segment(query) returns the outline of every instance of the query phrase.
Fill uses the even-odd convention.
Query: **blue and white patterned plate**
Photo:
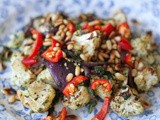
[[[81,13],[94,13],[101,17],[106,18],[112,13],[119,9],[123,10],[127,15],[129,20],[133,19],[137,19],[141,24],[138,28],[134,27],[132,28],[140,33],[148,30],[152,30],[154,34],[156,41],[160,43],[160,22],[159,24],[160,16],[160,0],[141,0],[137,1],[133,0],[122,0],[124,1],[116,0],[62,0],[64,1],[58,0],[25,0],[21,1],[11,0],[0,0],[0,45],[3,45],[7,43],[9,39],[9,35],[19,30],[28,23],[30,19],[36,16],[43,14],[47,12],[63,11],[71,16],[75,16]],[[6,97],[0,93],[0,120],[42,120],[43,117],[47,115],[47,113],[39,114],[41,113],[35,114],[29,114],[30,110],[22,106],[20,102],[16,102],[15,104],[9,104]],[[143,95],[145,99],[149,101],[152,105],[152,107],[146,110],[142,115],[136,116],[129,119],[136,120],[160,120],[160,85],[157,85],[156,87],[150,90],[147,94]],[[99,109],[101,105],[102,101],[100,101],[91,114],[88,113],[86,108],[78,109],[80,110],[74,111],[68,110],[68,113],[74,113],[79,116],[79,120],[89,120],[96,114]],[[4,72],[0,71],[0,89],[6,86],[10,86],[9,82],[8,82],[10,74],[10,67],[7,67]],[[115,112],[110,111],[110,112],[106,119],[109,120],[124,120],[127,118],[123,118],[114,113]],[[55,107],[58,112],[61,108],[61,104],[57,104]]]

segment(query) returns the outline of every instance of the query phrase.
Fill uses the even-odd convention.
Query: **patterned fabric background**
[[[81,13],[94,13],[103,18],[106,18],[112,13],[119,9],[123,10],[128,16],[129,20],[133,19],[137,19],[141,24],[138,28],[133,26],[133,30],[135,30],[141,33],[148,30],[152,30],[154,34],[156,42],[160,42],[160,0],[141,0],[137,1],[133,0],[122,0],[124,1],[116,0],[59,0],[0,0],[0,45],[3,45],[7,43],[9,38],[9,35],[23,28],[23,26],[27,24],[30,20],[32,18],[47,12],[63,11],[64,12],[71,16],[75,16]],[[5,96],[0,93],[0,120],[42,120],[43,117],[47,115],[47,113],[40,114],[29,114],[30,110],[24,107],[18,101],[14,104],[9,104]],[[160,85],[158,85],[143,96],[152,104],[152,107],[146,110],[143,114],[129,119],[138,120],[160,120]],[[88,120],[96,114],[102,102],[101,100],[90,115],[85,108],[72,112],[79,115],[80,119],[84,120]],[[8,81],[10,74],[10,69],[11,68],[7,67],[4,72],[0,71],[0,89],[6,86],[10,86]],[[116,114],[111,111],[106,119],[109,120],[124,120],[129,118],[124,118],[120,117]],[[60,104],[55,107],[58,112],[61,108]]]

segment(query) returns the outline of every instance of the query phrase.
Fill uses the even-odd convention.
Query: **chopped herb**
[[[88,88],[88,91],[91,96],[94,96],[94,91],[92,89]]]
[[[39,98],[37,97],[33,100],[37,100]]]
[[[114,77],[113,76],[108,70],[106,73],[106,74],[109,80],[113,80]]]
[[[49,100],[45,100],[42,104],[45,105],[48,101],[49,103]]]
[[[76,30],[81,30],[82,28],[82,26],[80,25],[76,25]]]
[[[98,74],[101,78],[105,73],[105,68],[102,66],[95,66],[94,69],[97,75]]]
[[[80,86],[84,86],[84,83],[81,83],[77,86],[79,87]]]
[[[30,110],[29,114],[31,115],[32,113],[36,113],[32,110]]]
[[[91,113],[96,105],[97,104],[97,100],[94,98],[95,99],[90,99],[92,100],[88,103],[87,108],[88,106],[88,112]]]
[[[127,94],[122,97],[126,100],[131,96],[131,95],[132,94]]]
[[[80,60],[80,54],[74,54],[73,57],[74,60],[76,61]]]
[[[124,70],[123,73],[123,75],[128,76],[128,70]]]
[[[38,111],[41,112],[42,110],[42,108],[39,108]]]
[[[21,86],[20,85],[20,90],[27,90],[27,87]]]

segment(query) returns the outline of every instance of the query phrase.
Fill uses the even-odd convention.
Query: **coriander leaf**
[[[94,69],[96,73],[97,74],[102,77],[105,73],[105,68],[102,66],[95,66]]]
[[[109,80],[112,80],[113,79],[113,75],[108,71],[107,70],[106,74]]]
[[[82,28],[82,26],[80,25],[76,25],[76,30],[81,30]]]
[[[132,94],[127,94],[122,97],[126,100],[131,96],[131,95]]]
[[[88,112],[91,113],[96,105],[97,104],[97,100],[95,99],[91,99],[90,103],[89,101],[87,108],[88,106]]]

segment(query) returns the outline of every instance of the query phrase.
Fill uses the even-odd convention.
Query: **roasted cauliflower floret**
[[[117,25],[119,25],[127,21],[127,18],[125,14],[123,14],[125,13],[120,10],[118,11],[114,14],[113,13],[112,17],[115,21]]]
[[[64,106],[68,106],[69,108],[74,110],[79,108],[80,107],[84,106],[86,104],[90,101],[90,96],[88,92],[88,89],[86,87],[82,86],[78,87],[78,88],[77,92],[76,90],[74,94],[67,97],[65,95],[64,97],[62,101],[62,102]]]
[[[131,40],[131,44],[134,49],[133,48],[132,53],[137,55],[142,58],[148,55],[150,53],[148,52],[152,50],[152,46],[151,45],[152,41],[151,37],[150,37],[146,35],[147,36],[143,36],[140,38],[138,38]]]
[[[122,116],[127,116],[125,117],[130,116],[137,115],[143,113],[144,109],[140,101],[140,99],[136,99],[138,98],[133,94],[127,90],[128,88],[124,89],[120,89],[113,99],[111,101],[110,106],[113,111]]]
[[[49,84],[54,88],[56,88],[56,85],[48,69],[46,67],[46,69],[40,72],[37,77],[37,80],[41,80],[46,83]]]
[[[105,97],[110,96],[111,96],[112,91],[108,92],[106,92],[106,87],[105,87],[102,85],[98,85],[95,90],[95,94],[99,96],[100,98],[105,99]],[[91,78],[91,83],[95,81],[93,80],[100,79],[104,79],[108,80],[108,77],[105,75],[101,78],[95,75],[92,75]],[[113,84],[114,86],[114,81],[110,80],[109,81],[109,82],[112,88]]]
[[[27,89],[23,91],[21,90],[17,91],[19,92],[17,93],[19,98],[23,105],[31,109],[35,112],[44,112],[48,110],[49,109],[54,98],[56,93],[55,94],[55,90],[54,90],[51,85],[47,84],[42,81],[39,80],[40,81],[36,80],[38,81],[35,81],[29,85]]]
[[[134,79],[134,81],[136,84],[139,90],[144,91],[148,91],[150,88],[158,83],[158,79],[157,75],[155,71],[152,67],[147,67],[145,68],[140,71],[138,71],[137,75]]]
[[[109,92],[104,91],[106,90],[106,87],[102,86],[104,85],[99,85],[95,90],[95,94],[99,96],[100,98],[105,99],[108,95],[108,97],[111,96],[111,91]]]
[[[80,52],[84,55],[86,56],[85,62],[86,61],[92,57],[95,53],[97,48],[100,46],[101,38],[100,38],[101,36],[99,31],[94,31],[90,33],[83,34],[81,35],[80,31],[76,31],[73,35],[72,40],[74,42],[73,46],[73,50],[77,52],[79,51]],[[81,58],[81,55],[80,56]]]
[[[21,86],[27,86],[27,85],[35,80],[35,75],[21,62],[23,58],[22,54],[20,52],[16,52],[12,55],[11,62],[11,70],[12,68],[11,78],[10,80],[12,85]]]
[[[26,40],[25,38],[22,44],[19,49],[20,49],[21,52],[25,55],[30,55],[33,50],[34,46],[35,45],[33,40],[31,38],[27,38]]]
[[[22,31],[21,31],[17,32],[17,33],[10,36],[10,40],[7,46],[10,48],[18,48],[22,43],[25,37],[24,32]]]

